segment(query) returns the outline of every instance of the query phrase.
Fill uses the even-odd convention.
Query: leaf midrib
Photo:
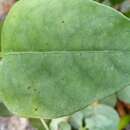
[[[13,52],[3,52],[2,55],[10,55],[25,54],[41,54],[39,53],[43,54],[41,53],[46,54],[53,53],[54,54],[58,54],[73,53],[73,54],[80,53],[130,53],[130,50],[97,50],[93,51],[95,50],[90,51],[92,50],[88,50],[82,51],[83,50],[76,51],[74,50],[62,51],[58,50],[60,51],[27,51],[29,52],[24,51],[20,51],[16,52],[17,51]]]

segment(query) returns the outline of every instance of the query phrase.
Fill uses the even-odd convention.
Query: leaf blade
[[[37,117],[53,118],[69,114],[71,114],[75,111],[77,111],[82,108],[91,103],[95,100],[100,99],[117,91],[125,86],[129,83],[129,68],[130,64],[127,59],[130,59],[130,53],[105,53],[101,52],[95,53],[77,52],[63,53],[59,52],[51,53],[47,53],[33,53],[11,54],[4,56],[3,63],[1,70],[2,75],[1,78],[1,83],[3,87],[0,88],[2,97],[11,109],[13,111],[15,111],[25,116],[30,116]],[[12,98],[15,94],[17,98],[12,100]],[[27,107],[23,106],[24,104],[28,104]],[[9,86],[13,86],[13,89]]]

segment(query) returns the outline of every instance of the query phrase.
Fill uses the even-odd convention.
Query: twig
[[[40,119],[42,123],[46,130],[49,130],[49,128],[47,124],[44,119]]]

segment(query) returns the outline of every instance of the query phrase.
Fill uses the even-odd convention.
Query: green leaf
[[[130,20],[118,12],[109,7],[100,4],[90,0],[68,0],[70,1],[62,0],[32,0],[31,2],[27,0],[22,0],[15,4],[9,14],[4,24],[2,36],[2,51],[3,57],[0,72],[0,79],[1,83],[0,90],[0,96],[11,111],[19,115],[37,118],[54,118],[71,114],[85,107],[94,101],[105,97],[112,94],[117,91],[126,86],[130,83]]]
[[[130,103],[130,86],[127,87],[119,91],[118,94],[117,94],[119,99],[127,103]]]
[[[69,123],[65,122],[61,122],[59,125],[59,129],[57,130],[71,130],[71,127]]]
[[[116,111],[111,107],[105,105],[101,105],[97,104],[99,105],[90,106],[84,110],[85,116],[86,114],[85,122],[86,128],[88,128],[90,130],[118,130],[119,120],[120,120],[118,115]]]

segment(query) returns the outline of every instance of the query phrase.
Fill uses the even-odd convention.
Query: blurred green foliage
[[[41,121],[39,120],[41,119],[37,119],[31,118],[29,120],[33,127],[34,128],[36,128],[36,130],[45,130],[45,129]]]
[[[0,105],[0,116],[6,117],[7,116],[11,116],[13,114],[11,113],[10,113],[6,106],[1,102]]]
[[[110,3],[113,5],[119,4],[125,1],[126,0],[110,0]]]
[[[123,117],[120,122],[119,129],[120,130],[124,130],[124,128],[128,127],[126,126],[130,124],[130,116],[129,115],[124,117]]]
[[[128,17],[130,17],[130,0],[94,0],[96,1],[104,4],[112,7],[116,9],[121,12]]]

